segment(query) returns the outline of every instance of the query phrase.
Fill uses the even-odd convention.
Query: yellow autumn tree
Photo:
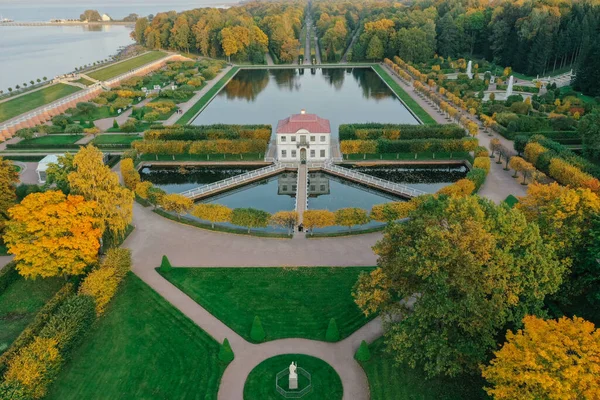
[[[355,302],[367,317],[368,316],[379,311],[383,304],[387,303],[390,299],[390,289],[391,283],[389,279],[385,274],[381,268],[377,268],[369,273],[363,272],[361,273],[352,293]]]
[[[195,206],[192,210],[191,214],[197,218],[211,222],[212,229],[215,223],[221,223],[230,222],[231,218],[232,210],[224,205],[216,204],[204,203],[200,203]]]
[[[473,166],[475,168],[479,168],[484,169],[488,174],[491,166],[490,158],[487,156],[483,157],[476,157],[474,161]]]
[[[190,210],[193,206],[193,201],[186,197],[176,193],[171,193],[173,194],[168,194],[162,197],[160,205],[165,211],[174,212],[176,213],[179,219],[182,217],[180,216]]]
[[[448,186],[444,187],[437,192],[437,194],[443,194],[448,195],[454,197],[462,197],[471,195],[475,191],[475,186],[474,182],[468,179],[462,179]]]
[[[332,226],[335,224],[335,214],[328,210],[306,210],[303,215],[303,224],[306,229],[312,233],[313,228],[322,228]]]
[[[130,190],[121,186],[117,174],[111,171],[103,162],[103,153],[93,146],[89,145],[80,150],[73,159],[74,172],[69,173],[68,178],[72,194],[80,194],[87,200],[97,202],[96,214],[102,221],[104,230],[108,230],[113,237],[122,237],[132,220],[133,204],[134,195]]]
[[[54,379],[59,371],[59,369],[62,359],[59,352],[56,339],[52,338],[47,338],[35,337],[33,341],[22,349],[17,355],[8,362],[8,368],[4,376],[5,381],[9,383],[14,382],[24,388],[28,398],[39,399],[45,396],[48,386]]]
[[[290,236],[298,223],[298,213],[295,211],[280,211],[273,214],[270,218],[270,224],[274,226],[281,227],[288,230],[288,233]]]
[[[19,176],[12,162],[4,159],[0,156],[0,236],[4,229],[4,225],[8,217],[8,209],[14,205],[16,200],[15,189],[16,191],[16,185],[19,180]]]
[[[351,207],[349,208],[344,208],[340,209],[335,212],[335,223],[336,225],[348,227],[350,232],[352,230],[352,226],[358,225],[362,225],[367,224],[370,220],[365,210],[360,208]]]
[[[152,183],[148,181],[145,181],[138,184],[135,189],[135,194],[141,198],[144,199],[148,199],[148,194],[149,190],[153,187]]]
[[[406,202],[393,202],[376,205],[373,206],[371,210],[370,217],[373,220],[381,222],[389,222],[397,220],[402,218],[406,218],[412,210],[416,209],[416,202],[412,201]]]
[[[120,169],[123,180],[125,186],[131,190],[135,191],[136,187],[141,181],[140,175],[134,166],[133,160],[130,158],[126,158],[121,161],[120,165]]]
[[[100,268],[93,271],[88,274],[80,286],[79,293],[85,295],[91,296],[95,301],[97,315],[103,314],[106,306],[115,294],[118,287],[119,280],[116,274],[116,270],[111,267],[109,268]]]
[[[495,352],[495,357],[489,365],[482,367],[482,374],[492,386],[485,389],[489,395],[499,400],[536,400],[540,399],[557,400],[591,400],[600,398],[600,330],[596,329],[594,324],[577,317],[571,319],[564,317],[558,320],[545,320],[532,316],[526,316],[523,321],[525,327],[515,333],[509,331],[506,336],[506,342],[499,351]]]
[[[86,266],[96,260],[100,244],[99,240],[102,234],[101,221],[97,216],[97,202],[87,201],[80,195],[65,196],[61,191],[49,191],[42,193],[34,193],[29,195],[19,204],[9,210],[10,220],[7,224],[4,239],[10,253],[15,255],[16,267],[20,274],[26,277],[49,277],[61,275],[77,275],[83,273]]]

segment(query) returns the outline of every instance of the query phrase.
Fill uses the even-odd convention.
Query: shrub
[[[121,161],[120,167],[121,173],[125,186],[131,190],[135,190],[135,189],[141,180],[140,176],[138,172],[135,168],[133,162],[132,158],[126,158]]]
[[[431,139],[435,138],[444,139],[458,139],[465,136],[464,129],[455,124],[432,125],[413,125],[393,124],[366,123],[362,124],[344,124],[339,127],[339,140],[354,140],[358,139],[367,140],[374,140],[382,138],[393,140],[426,139]]]
[[[169,260],[166,255],[163,255],[161,262],[160,269],[161,272],[167,272],[171,270],[172,268],[172,266]]]
[[[335,318],[331,318],[326,332],[326,341],[331,342],[336,342],[340,340],[340,335]]]
[[[258,342],[262,342],[266,338],[266,334],[262,326],[262,324],[258,316],[255,316],[251,329],[251,331],[250,336],[253,341]]]
[[[226,363],[230,363],[234,358],[234,354],[232,350],[229,342],[227,338],[225,338],[221,346],[220,347],[218,355],[219,360]]]
[[[5,266],[4,268],[0,270],[0,293],[4,292],[11,284],[19,278],[18,270],[17,272],[16,267],[16,263],[13,261]]]
[[[36,337],[32,342],[21,350],[9,363],[8,369],[4,377],[6,382],[13,385],[16,383],[21,386],[23,390],[29,398],[38,399],[45,396],[47,388],[56,377],[59,371],[60,365],[62,360],[57,345],[57,340],[53,338],[46,338]]]
[[[56,340],[56,345],[62,354],[67,354],[90,327],[95,318],[95,306],[93,297],[82,295],[72,295],[63,302],[57,309],[40,332],[39,336],[43,338],[52,338]]]
[[[131,251],[126,248],[112,248],[107,251],[105,258],[102,263],[102,268],[114,268],[116,276],[121,280],[125,277],[127,273],[131,270],[132,263],[131,256]]]
[[[137,131],[138,127],[137,126],[138,122],[136,119],[130,118],[123,124],[122,124],[120,128],[122,132],[128,133],[132,133]]]
[[[466,178],[467,179],[473,182],[475,186],[475,191],[478,191],[485,181],[487,173],[486,170],[479,168],[473,168],[472,170],[467,173]]]
[[[356,353],[355,354],[355,359],[359,361],[364,362],[369,361],[371,357],[370,350],[365,340],[362,340],[360,345]]]
[[[116,270],[113,268],[99,268],[89,273],[80,286],[79,294],[89,296],[95,300],[95,311],[98,316],[104,313],[106,305],[108,304],[116,292],[118,287],[119,280],[116,274]]]
[[[514,137],[514,148],[518,153],[519,154],[523,154],[524,152],[529,139],[529,137],[524,135],[519,135]]]
[[[474,151],[475,158],[476,157],[489,157],[489,153],[488,149],[482,146],[478,146]]]
[[[73,292],[73,284],[67,283],[38,311],[33,320],[20,334],[6,351],[0,355],[0,376],[6,368],[8,361],[24,347],[33,341],[34,338],[46,324],[56,310]]]
[[[462,197],[471,195],[476,189],[475,183],[469,179],[462,179],[448,186],[444,187],[437,192],[438,194],[451,196],[454,197]]]
[[[119,125],[117,121],[116,120],[115,118],[113,121],[113,127],[114,129],[118,129],[119,127]]]
[[[476,157],[474,161],[473,166],[475,168],[480,168],[484,170],[485,170],[486,174],[489,173],[490,168],[491,164],[489,156],[484,156],[486,157]]]
[[[391,222],[402,218],[406,218],[410,212],[416,208],[416,203],[411,201],[406,202],[393,202],[375,205],[371,208],[370,219],[381,222]]]

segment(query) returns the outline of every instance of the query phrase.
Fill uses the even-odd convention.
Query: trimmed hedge
[[[12,283],[18,279],[19,275],[16,269],[16,263],[13,261],[5,266],[0,272],[0,293],[4,292]]]
[[[551,158],[547,160],[548,166],[550,159],[556,157],[561,158],[570,164],[595,177],[600,178],[600,167],[594,164],[583,157],[578,155],[568,148],[557,142],[540,135],[535,135],[530,138],[529,142],[536,142],[549,150],[547,153],[553,153]],[[547,154],[544,158],[544,160],[538,160],[537,164],[546,161],[545,159],[551,155]],[[538,168],[543,170],[547,168],[544,164],[542,164],[545,168]]]
[[[147,140],[170,140],[193,141],[199,140],[234,139],[260,139],[269,142],[273,126],[264,124],[246,125],[212,124],[214,125],[190,126],[166,126],[159,128],[154,128],[145,132],[144,137]]]
[[[510,140],[515,140],[517,137],[522,136],[528,138],[535,135],[542,135],[548,138],[563,144],[581,144],[582,140],[581,135],[576,131],[551,131],[529,132],[509,132],[507,131],[502,133],[501,135]]]
[[[381,139],[377,140],[377,153],[408,153],[431,152],[440,152],[444,151],[448,152],[471,151],[475,149],[478,145],[478,140],[475,138],[465,138],[461,139],[424,139],[402,140],[393,140]],[[417,147],[420,151],[414,151]]]
[[[407,140],[412,139],[427,139],[431,138],[446,139],[458,139],[464,137],[465,133],[464,129],[455,124],[439,125],[417,125],[395,124],[369,123],[364,123],[360,124],[344,124],[339,126],[339,140],[352,140],[357,139],[370,140],[374,140],[382,138]]]
[[[475,191],[477,192],[483,184],[485,181],[487,174],[486,170],[481,168],[473,168],[467,173],[466,178],[467,179],[471,180],[475,185]]]
[[[67,283],[40,309],[33,320],[21,333],[4,353],[0,357],[0,376],[3,375],[7,367],[7,363],[11,359],[23,348],[33,341],[34,337],[38,335],[38,334],[50,319],[56,310],[60,307],[67,297],[71,296],[74,290],[73,285],[69,283]]]

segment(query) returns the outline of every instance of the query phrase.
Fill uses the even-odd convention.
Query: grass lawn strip
[[[144,399],[192,399],[196,400],[215,399],[224,367],[217,357],[219,346],[217,342],[133,274],[129,274],[124,281],[104,316],[100,318],[90,332],[85,337],[81,346],[74,351],[70,361],[66,363],[45,399],[65,400]]]
[[[4,292],[0,293],[0,354],[4,352],[23,330],[33,319],[38,310],[44,305],[49,298],[53,296],[60,287],[64,284],[64,280],[57,278],[50,278],[33,280],[24,278],[19,276]]]
[[[344,268],[334,267],[298,268],[176,268],[162,275],[216,317],[247,340],[251,341],[250,334],[252,323],[255,316],[259,316],[266,333],[266,340],[297,337],[318,340],[325,340],[325,334],[330,318],[335,318],[340,332],[341,339],[345,338],[369,321],[354,303],[351,293],[353,287],[362,271],[371,271],[373,267],[350,267]]]
[[[46,145],[58,146],[59,145],[70,145],[75,143],[84,137],[83,135],[46,135],[35,138],[21,141],[12,145],[11,148],[13,149],[17,148],[28,149],[34,147],[42,148]]]
[[[133,141],[142,139],[142,137],[138,135],[132,134],[112,134],[108,135],[100,135],[96,137],[93,141],[94,145],[119,144],[131,144]]]
[[[101,81],[105,81],[127,72],[131,70],[165,57],[167,54],[160,51],[153,51],[131,59],[108,66],[86,74],[88,77]]]
[[[374,65],[373,68],[376,73],[381,77],[381,79],[389,85],[395,93],[425,125],[433,125],[437,124],[437,122],[396,82],[380,65]]]
[[[482,389],[485,383],[481,376],[464,376],[452,378],[427,378],[425,372],[418,368],[413,369],[406,364],[397,364],[391,355],[385,351],[384,341],[381,337],[370,345],[371,357],[369,361],[360,363],[367,375],[369,383],[371,400],[476,400],[489,398]]]
[[[18,97],[0,104],[0,122],[5,121],[59,99],[68,96],[83,89],[73,86],[59,83]]]
[[[238,67],[234,67],[226,74],[212,87],[200,98],[198,102],[191,107],[177,122],[176,124],[180,125],[184,125],[189,123],[196,115],[212,98],[216,93],[218,93],[228,80],[235,75],[239,69]]]
[[[284,398],[275,388],[276,373],[288,368],[292,361],[297,363],[297,367],[305,369],[311,376],[312,390],[301,398],[305,400],[342,400],[343,390],[341,380],[334,369],[324,361],[314,357],[300,354],[285,354],[267,359],[254,368],[249,375],[244,386],[244,400],[279,400]],[[308,384],[308,379],[298,371],[298,389],[303,390]],[[288,374],[279,380],[279,384],[282,389],[288,390]]]

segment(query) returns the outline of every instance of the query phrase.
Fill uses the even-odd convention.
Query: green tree
[[[234,358],[234,354],[229,342],[227,338],[225,338],[221,346],[220,347],[218,356],[219,360],[225,363],[230,363]]]
[[[252,228],[263,228],[267,227],[270,219],[270,214],[264,211],[251,208],[238,208],[234,209],[231,215],[231,222],[232,224],[248,228],[248,234]]]
[[[525,314],[539,313],[546,295],[557,291],[565,269],[555,256],[553,247],[543,242],[537,225],[528,223],[522,213],[505,205],[498,206],[490,201],[477,196],[453,197],[442,196],[426,196],[421,200],[408,221],[390,225],[383,238],[374,248],[380,257],[378,263],[388,280],[390,295],[378,297],[385,300],[379,308],[404,317],[400,322],[391,323],[386,332],[388,346],[398,362],[405,362],[412,366],[421,365],[430,376],[439,375],[455,376],[467,372],[473,373],[496,346],[497,335],[509,324],[518,325]]]
[[[366,52],[366,58],[369,60],[379,60],[383,59],[384,53],[384,49],[383,45],[381,41],[377,35],[373,35],[373,36],[369,42]]]
[[[331,342],[336,342],[340,340],[340,335],[335,318],[331,318],[329,322],[328,327],[326,333],[326,341]]]
[[[5,223],[9,218],[8,210],[16,203],[16,185],[19,180],[19,175],[16,171],[14,164],[10,161],[0,157],[0,236],[2,235]],[[1,236],[0,241],[1,243]]]
[[[370,350],[368,345],[365,340],[362,340],[360,345],[355,355],[355,359],[362,362],[365,362],[370,360],[371,356]]]
[[[259,317],[255,315],[251,329],[251,331],[250,336],[253,341],[258,342],[262,342],[266,338],[266,334],[264,330],[261,322]]]
[[[119,127],[119,125],[116,119],[114,119],[113,122],[113,127],[114,129],[118,129]]]
[[[352,230],[352,226],[357,225],[362,225],[368,223],[370,220],[366,211],[360,208],[345,208],[335,211],[335,223],[336,225],[348,227],[350,232]]]
[[[83,14],[80,15],[80,20],[82,21],[97,22],[102,21],[102,17],[101,16],[97,10],[85,10]]]
[[[600,158],[600,110],[597,109],[580,119],[578,126],[578,131],[583,140],[583,150],[588,157],[595,158]]]
[[[172,266],[169,260],[166,255],[163,255],[162,258],[160,266],[160,271],[163,272],[167,272],[171,270],[172,268]]]

